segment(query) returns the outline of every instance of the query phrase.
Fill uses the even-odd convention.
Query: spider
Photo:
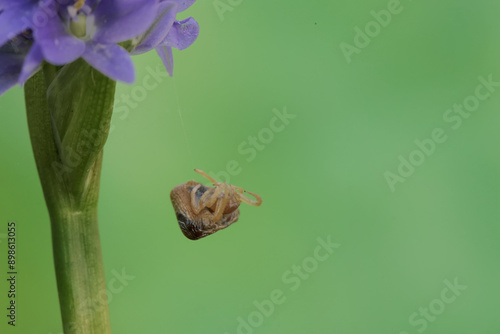
[[[239,212],[238,208],[241,202],[254,206],[260,206],[262,202],[262,198],[256,194],[235,186],[219,182],[201,170],[196,169],[194,170],[210,181],[215,187],[209,187],[194,181],[189,181],[175,187],[171,192],[171,199],[177,218],[180,227],[184,235],[191,240],[196,240],[207,236],[227,227],[238,220],[239,216]],[[247,193],[255,197],[255,200],[249,198],[243,194]]]

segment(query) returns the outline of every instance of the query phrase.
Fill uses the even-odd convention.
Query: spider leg
[[[200,204],[205,207],[211,207],[216,203],[217,199],[219,196],[224,190],[222,187],[218,186],[216,187],[211,189],[203,194],[203,195],[200,200]]]
[[[242,201],[250,205],[255,206],[260,206],[262,203],[262,198],[258,195],[254,193],[247,191],[244,192],[248,193],[256,198],[256,200],[253,200],[244,195],[240,193],[239,196],[241,200]]]
[[[229,200],[229,198],[226,193],[217,203],[215,211],[213,215],[214,215],[213,220],[214,222],[218,222],[222,217],[225,209]]]
[[[216,203],[218,197],[223,190],[221,187],[212,188],[204,193],[198,201],[196,199],[196,194],[197,190],[201,187],[201,184],[197,184],[192,190],[190,194],[191,198],[191,202],[192,208],[195,214],[198,215],[204,208],[211,207]]]
[[[234,187],[239,193],[243,193],[244,192],[243,188],[235,186],[231,186]]]
[[[196,213],[194,214],[199,214],[203,208],[203,207],[199,205],[201,201],[201,199],[197,204],[196,197],[196,193],[199,188],[200,188],[201,184],[197,184],[192,190],[190,194],[191,196],[191,203],[193,210]],[[204,196],[206,194],[205,192]]]
[[[209,175],[206,173],[198,169],[194,169],[194,171],[195,171],[207,179],[215,185],[216,184],[220,182],[217,181]]]

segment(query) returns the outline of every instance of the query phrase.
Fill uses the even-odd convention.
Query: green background
[[[253,302],[267,300],[274,289],[282,290],[286,299],[260,326],[240,333],[456,333],[499,333],[500,179],[500,88],[455,130],[442,118],[446,110],[474,93],[480,75],[500,81],[500,2],[487,0],[402,1],[403,10],[348,63],[339,47],[342,42],[353,44],[355,26],[363,27],[373,19],[369,11],[387,9],[387,1],[234,1],[221,20],[211,1],[199,1],[179,18],[194,16],[201,25],[200,38],[186,51],[175,52],[175,78],[165,78],[131,109],[114,114],[112,131],[105,150],[100,203],[100,227],[108,283],[123,269],[135,279],[116,285],[110,303],[113,333],[237,333],[238,317],[246,318],[257,310]],[[18,222],[18,325],[14,330],[6,325],[5,311],[1,311],[1,333],[62,333],[51,250],[49,221],[30,146],[21,89],[17,87],[0,98],[0,249],[1,277],[6,273],[5,235],[9,219]],[[234,159],[242,170],[231,177],[231,183],[262,195],[264,202],[259,209],[242,204],[240,221],[223,231],[194,243],[181,235],[168,195],[174,186],[192,179],[205,182],[192,168],[215,173],[223,170]],[[418,147],[413,141],[429,139],[434,128],[442,128],[448,138],[392,192],[383,174],[397,171],[400,155],[406,158]],[[269,126],[274,110],[285,109],[295,117],[249,162],[237,147]],[[320,237],[342,245],[303,280],[295,291],[283,279],[294,265],[310,264]],[[419,315],[419,326],[408,319],[421,308],[439,307],[445,280],[455,281],[468,287],[430,321]],[[141,80],[161,63],[155,52],[135,58],[138,81],[134,86],[119,85],[117,96],[140,92]],[[0,284],[0,310],[5,310],[7,285],[4,278]]]

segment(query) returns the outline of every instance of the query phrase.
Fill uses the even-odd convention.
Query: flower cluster
[[[172,48],[185,49],[195,41],[199,32],[199,25],[192,17],[182,21],[176,21],[176,15],[191,6],[196,0],[8,0],[0,0],[0,95],[16,84],[22,84],[38,70],[44,61],[59,66],[70,63],[81,57],[92,66],[107,76],[115,80],[132,83],[136,77],[130,54],[139,54],[156,49],[171,76],[173,71]]]

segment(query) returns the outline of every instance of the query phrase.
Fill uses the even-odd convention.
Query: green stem
[[[108,309],[104,270],[100,242],[97,215],[97,205],[87,205],[87,207],[71,207],[61,208],[51,215],[53,247],[57,281],[62,317],[65,333],[111,333]],[[100,170],[100,165],[95,171]]]
[[[47,64],[25,84],[25,97],[29,130],[36,163],[51,221],[52,237],[57,282],[64,332],[68,334],[104,334],[111,333],[104,272],[97,217],[99,186],[102,161],[102,150],[108,134],[113,102],[115,83],[92,69],[82,61],[77,61],[67,72],[75,74],[85,73],[76,80],[64,76],[64,70]],[[55,90],[52,95],[48,93],[51,89]],[[70,158],[68,152],[74,154]]]

